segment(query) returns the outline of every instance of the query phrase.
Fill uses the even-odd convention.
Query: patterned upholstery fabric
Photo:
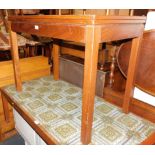
[[[10,38],[9,33],[3,33],[4,37],[6,37],[9,42],[10,43],[8,43],[4,41],[0,38],[0,49],[2,49],[7,50],[11,48],[10,42]],[[17,40],[19,48],[21,46],[25,46],[27,42],[27,39],[20,35],[17,35]]]
[[[33,45],[44,43],[49,43],[53,40],[52,39],[48,37],[44,37],[33,35],[28,34],[26,33],[22,33],[22,36],[26,38],[27,40],[27,44],[30,45],[35,46]]]
[[[5,31],[5,27],[3,26],[1,26],[1,32],[4,36],[5,37],[6,37],[9,42],[10,43],[5,42],[1,37],[0,40],[0,49],[9,50],[11,47],[10,42],[10,38],[9,33],[8,33]],[[23,35],[21,35],[17,34],[17,38],[18,44],[19,47],[24,46],[27,44],[30,45],[35,46],[33,45],[39,44],[39,42],[31,40],[33,38],[29,39],[27,38]]]
[[[29,81],[23,83],[23,91],[19,93],[15,90],[15,86],[11,85],[4,88],[18,103],[22,107],[31,114],[32,117],[36,120],[61,144],[81,144],[80,140],[81,122],[81,108],[82,92],[81,88],[79,88],[71,84],[61,80],[55,81],[52,76],[42,77],[42,78]],[[131,113],[127,114],[124,114],[121,109],[107,102],[101,98],[95,96],[95,107],[93,127],[92,134],[92,144],[138,144],[148,137],[155,129],[155,124],[141,118]]]

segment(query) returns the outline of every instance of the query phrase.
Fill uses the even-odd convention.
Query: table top
[[[11,27],[12,31],[19,32],[23,32],[38,35],[43,36],[72,41],[85,43],[86,42],[85,37],[86,39],[86,29],[89,27],[93,28],[100,29],[98,35],[100,35],[100,39],[99,42],[105,42],[124,39],[137,37],[140,36],[140,35],[143,30],[146,18],[142,16],[105,16],[87,15],[83,15],[79,16],[75,15],[42,15],[29,15],[24,16],[11,16],[9,17],[9,21],[11,21]]]
[[[23,16],[10,16],[9,19],[11,21],[28,21],[45,22],[49,22],[66,23],[83,24],[96,24],[113,23],[145,23],[146,17],[142,16],[111,16],[87,15],[53,15],[25,15]]]

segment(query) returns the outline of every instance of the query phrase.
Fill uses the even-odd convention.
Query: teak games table
[[[15,82],[17,91],[22,91],[22,87],[20,70],[19,61],[17,41],[16,32],[21,32],[54,38],[55,39],[53,47],[54,77],[55,81],[59,79],[59,48],[58,39],[59,39],[84,43],[85,45],[85,56],[84,71],[83,92],[82,109],[81,142],[84,144],[89,144],[91,141],[91,136],[92,126],[94,107],[94,102],[96,79],[97,63],[98,57],[98,53],[99,43],[120,40],[125,39],[132,38],[132,45],[127,80],[123,104],[123,111],[127,113],[129,108],[129,102],[133,95],[134,83],[134,79],[136,70],[136,66],[138,58],[138,53],[144,26],[145,22],[145,17],[131,16],[97,16],[93,15],[79,16],[70,15],[64,16],[65,15],[59,16],[55,15],[45,16],[13,16],[9,17],[10,25],[10,30],[12,49],[12,57],[14,69]]]

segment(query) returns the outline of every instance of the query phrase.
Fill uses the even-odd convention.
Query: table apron
[[[109,25],[104,24],[106,25],[101,26],[101,42],[107,42],[119,40],[132,38],[139,37],[143,31],[144,27],[144,24],[114,24],[116,25],[112,24],[107,24]]]
[[[12,21],[11,26],[12,31],[18,32],[22,32],[26,33],[33,34],[40,36],[56,38],[71,41],[80,42],[84,43],[85,39],[85,27],[81,25],[65,24],[55,24],[31,23],[17,22],[13,22]]]

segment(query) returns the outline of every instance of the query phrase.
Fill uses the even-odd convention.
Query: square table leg
[[[92,26],[88,26],[86,29],[86,35],[85,54],[84,73],[83,93],[82,108],[82,114],[81,133],[81,142],[84,144],[89,144],[91,141],[91,135],[93,118],[94,106],[94,102],[96,83],[97,65],[98,56],[100,33],[100,29],[97,27]]]

